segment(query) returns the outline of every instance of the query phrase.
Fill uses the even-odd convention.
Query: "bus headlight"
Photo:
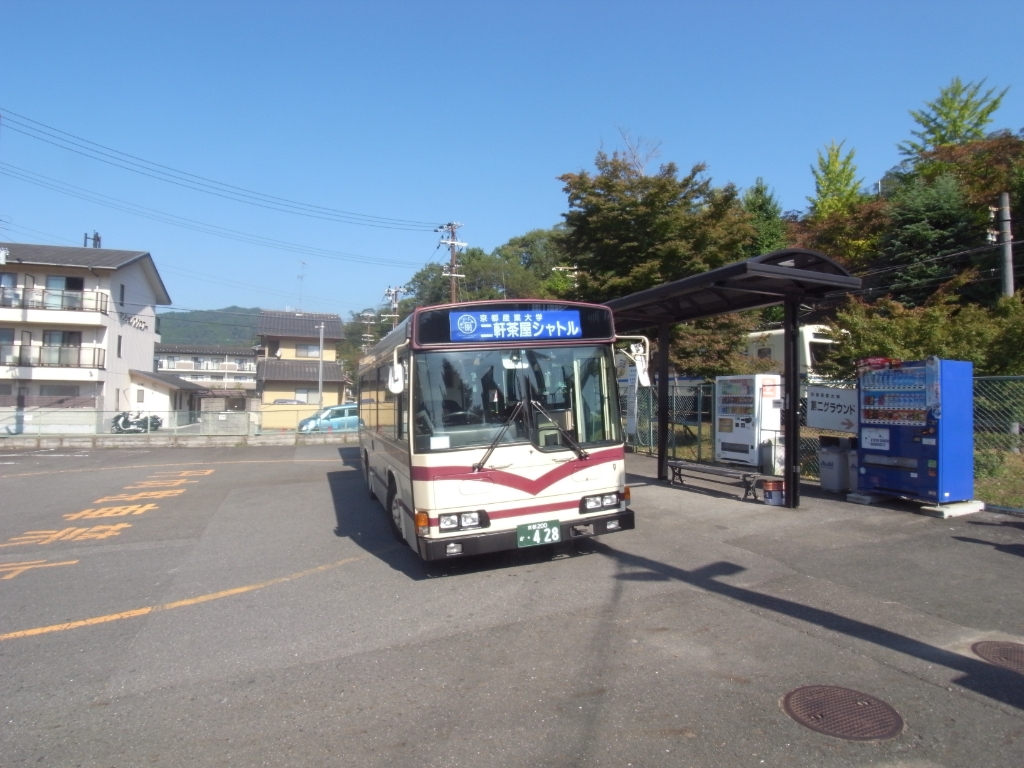
[[[581,512],[586,513],[602,510],[610,510],[619,508],[621,500],[619,493],[610,493],[583,497],[581,504]]]
[[[439,527],[441,531],[455,530],[459,528],[459,514],[443,514],[439,516]]]
[[[460,525],[462,529],[478,527],[480,526],[480,516],[478,512],[468,512],[460,514]]]

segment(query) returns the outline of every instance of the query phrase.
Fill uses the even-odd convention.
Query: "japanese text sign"
[[[858,401],[858,393],[856,389],[845,389],[809,386],[807,390],[807,426],[827,430],[857,433],[859,418]]]
[[[496,341],[566,339],[582,337],[579,310],[553,310],[549,311],[480,312],[456,311],[449,313],[451,342]]]

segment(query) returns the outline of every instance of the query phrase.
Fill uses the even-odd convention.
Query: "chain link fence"
[[[1024,376],[1011,377],[978,377],[974,379],[974,416],[975,474],[977,478],[1002,477],[1018,463],[1024,466],[1024,438],[1021,427],[1024,422]],[[714,462],[714,423],[715,381],[671,384],[669,411],[669,456],[692,461]],[[637,389],[635,420],[630,420],[627,393],[619,396],[624,429],[628,426],[626,443],[634,452],[652,455],[657,454],[657,429],[658,399],[656,386]],[[812,480],[819,477],[818,452],[820,436],[834,434],[801,426],[799,462],[802,476]],[[799,403],[801,424],[805,424],[806,398],[802,396]],[[855,382],[835,382],[827,386],[847,387],[855,386]],[[781,433],[772,440],[777,447],[781,442]],[[776,464],[781,464],[781,457],[776,457]]]

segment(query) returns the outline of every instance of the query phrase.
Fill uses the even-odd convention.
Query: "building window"
[[[43,335],[43,346],[52,347],[81,347],[82,341],[81,332],[77,331],[62,331],[44,330]]]
[[[320,348],[318,344],[296,344],[296,357],[313,358],[319,358],[320,354]]]
[[[119,298],[119,305],[124,308],[125,300],[125,285],[120,283]]]
[[[117,340],[117,357],[121,358],[122,354],[122,343],[123,337],[120,335],[118,335]]]
[[[78,397],[80,393],[80,387],[75,385],[42,384],[40,387],[40,395],[54,397]]]
[[[144,401],[145,390],[140,387],[137,391],[137,403],[143,403]]]
[[[309,395],[311,390],[307,389],[295,389],[295,397],[294,399],[302,403],[309,403]]]

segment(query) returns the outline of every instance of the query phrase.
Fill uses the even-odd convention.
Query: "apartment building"
[[[321,358],[323,377],[323,406],[343,403],[348,382],[336,353],[336,343],[346,337],[340,317],[335,314],[321,314],[296,311],[263,311],[260,315],[258,331],[260,337],[259,356],[257,367],[257,388],[264,406],[273,404],[279,400],[291,405],[306,404],[317,406],[319,397],[318,386]],[[323,328],[323,349],[320,348],[321,324]]]
[[[243,396],[256,390],[256,353],[253,347],[245,346],[178,344],[156,343],[154,353],[156,371],[174,374],[186,380],[194,382],[210,389],[231,391]]]
[[[155,306],[169,305],[171,300],[149,252],[11,243],[0,243],[0,407],[39,408],[77,407],[119,411],[133,406],[131,370],[151,370],[155,343],[160,339]]]

